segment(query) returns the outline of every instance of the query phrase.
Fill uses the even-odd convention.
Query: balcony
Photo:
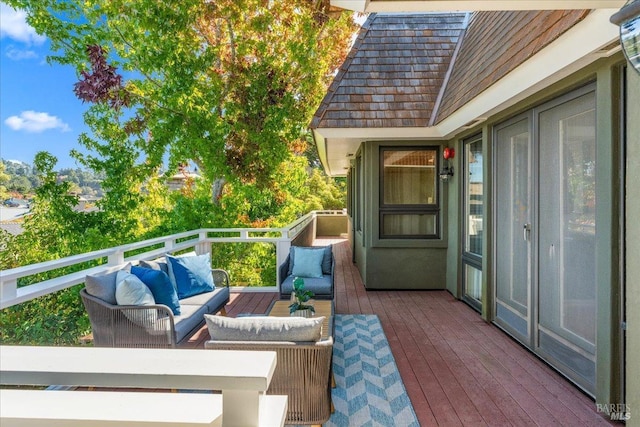
[[[315,245],[333,244],[336,258],[335,275],[335,314],[375,314],[379,318],[420,425],[609,425],[608,421],[597,411],[594,402],[547,365],[511,339],[495,326],[482,320],[475,311],[445,291],[366,291],[357,269],[352,262],[352,253],[349,241],[342,236],[328,236],[336,233],[335,222],[345,226],[347,217],[337,212],[311,214],[289,227],[279,230],[234,230],[238,237],[213,237],[218,230],[199,230],[192,239],[181,240],[186,236],[157,239],[164,247],[126,257],[125,253],[135,249],[130,246],[103,251],[92,256],[106,257],[113,263],[135,258],[150,258],[166,251],[191,245],[205,251],[209,246],[231,240],[253,241],[257,239],[276,245],[276,264],[286,257],[288,246],[312,240]],[[86,254],[69,259],[51,262],[46,266],[30,266],[2,273],[3,307],[16,301],[28,299],[81,282],[82,272],[23,288],[12,287],[19,277],[84,261],[91,258]],[[251,292],[246,288],[235,288],[226,311],[230,317],[242,313],[265,313],[271,302],[278,298],[276,284]],[[201,327],[181,348],[202,349],[209,336],[206,327]]]

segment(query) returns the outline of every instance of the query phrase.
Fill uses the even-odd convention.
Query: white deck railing
[[[212,244],[229,243],[273,243],[276,249],[276,276],[280,275],[277,268],[287,257],[291,241],[308,227],[314,225],[318,215],[344,215],[343,211],[313,211],[283,228],[237,228],[201,229],[147,240],[120,246],[11,269],[0,271],[0,309],[15,305],[83,283],[87,275],[127,262],[154,259],[168,253],[193,248],[199,253],[210,252]],[[25,286],[19,287],[17,283],[20,279],[44,273],[49,273],[64,267],[79,266],[83,263],[106,260],[106,262],[97,267],[85,268],[79,267],[79,271]],[[255,288],[273,291],[278,287],[279,277],[272,286]],[[126,255],[135,251],[135,255]]]
[[[222,351],[211,350],[197,351],[169,349],[134,349],[112,348],[0,346],[0,384],[5,385],[37,385],[60,384],[75,386],[172,390],[179,389],[208,391],[219,390],[222,394],[129,392],[125,393],[90,391],[59,391],[12,389],[0,389],[0,418],[2,426],[107,426],[122,425],[219,426],[226,427],[249,426],[283,426],[287,409],[287,396],[265,395],[273,376],[277,360],[276,352]]]

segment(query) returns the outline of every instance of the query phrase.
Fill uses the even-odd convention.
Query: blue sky
[[[47,151],[59,158],[57,169],[80,166],[68,155],[71,149],[86,150],[77,142],[79,133],[88,131],[81,114],[89,107],[76,98],[73,92],[73,85],[77,80],[74,69],[70,66],[50,65],[46,62],[46,56],[50,53],[48,40],[36,34],[34,30],[26,24],[24,13],[15,11],[4,3],[0,3],[0,157],[6,160],[17,160],[32,164],[35,154],[40,151]]]

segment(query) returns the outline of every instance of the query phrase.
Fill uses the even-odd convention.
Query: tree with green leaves
[[[9,196],[6,185],[8,184],[10,180],[10,176],[6,173],[5,172],[5,166],[4,162],[0,161],[0,202],[8,198]]]
[[[281,180],[283,163],[290,162],[291,155],[305,152],[305,128],[322,97],[334,72],[346,55],[355,26],[351,15],[332,11],[328,1],[299,0],[295,1],[233,0],[214,1],[188,0],[175,3],[152,0],[126,1],[102,0],[61,2],[54,0],[10,0],[8,4],[26,11],[29,23],[40,33],[50,37],[52,48],[60,53],[52,61],[75,66],[81,78],[74,90],[81,99],[92,104],[85,118],[94,135],[82,135],[81,142],[95,154],[85,156],[75,153],[82,163],[107,175],[104,186],[108,193],[117,193],[118,209],[136,205],[135,197],[124,195],[158,170],[168,152],[170,168],[175,170],[180,163],[194,162],[211,186],[211,198],[217,203],[228,193],[227,184],[250,198],[269,187],[278,199],[287,198],[272,184]],[[236,217],[264,221],[246,211]]]
[[[88,214],[74,212],[68,184],[51,179],[55,159],[42,153],[36,164],[43,187],[37,190],[34,214],[25,224],[25,234],[0,244],[12,245],[0,260],[2,269],[124,243],[143,238],[203,227],[252,226],[282,226],[308,211],[310,207],[321,208],[323,197],[334,192],[317,191],[321,199],[310,193],[309,178],[318,186],[333,183],[316,179],[309,171],[306,128],[333,75],[347,54],[355,28],[351,14],[332,10],[328,0],[185,0],[173,3],[154,0],[5,0],[10,6],[27,12],[27,22],[50,40],[54,54],[48,61],[75,67],[80,78],[74,89],[77,96],[89,105],[84,117],[90,131],[78,139],[90,154],[72,153],[81,164],[103,178],[104,197],[99,201],[100,211]],[[166,164],[170,174],[184,164],[196,164],[202,177],[184,192],[168,193],[161,177]],[[268,249],[233,249],[232,256],[221,255],[238,264],[235,271],[259,272],[266,263]],[[15,327],[21,323],[29,330],[33,322],[16,311],[14,320],[1,326],[12,337],[2,336],[2,341],[32,343],[40,336]],[[81,332],[87,326],[86,317],[71,319]],[[55,341],[74,342],[72,331]],[[262,277],[248,277],[246,281],[269,282]],[[60,294],[72,301],[73,289]],[[29,247],[28,238],[41,239]],[[63,303],[64,310],[78,310]]]

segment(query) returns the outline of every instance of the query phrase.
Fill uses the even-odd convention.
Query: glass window
[[[437,151],[432,149],[427,150],[421,149],[413,150],[383,150],[383,178],[384,184],[383,205],[430,205],[435,204],[437,178],[436,165]]]
[[[482,138],[477,138],[465,144],[465,190],[465,217],[466,222],[465,245],[464,250],[469,253],[482,256],[483,230],[483,168],[482,145]]]
[[[464,281],[465,297],[472,300],[472,302],[475,302],[474,306],[481,307],[482,293],[482,271],[472,266],[467,264],[464,268],[465,268],[464,275]]]
[[[438,147],[408,147],[396,148],[382,147],[381,154],[380,234],[381,238],[439,238],[438,174]]]
[[[463,280],[463,299],[478,311],[482,310],[482,296],[483,292],[482,281],[482,254],[484,223],[483,212],[484,190],[483,180],[484,166],[482,150],[483,146],[482,135],[478,135],[463,141],[463,166],[462,170],[463,188],[463,213],[462,234],[463,238],[462,261],[464,267]]]
[[[362,195],[363,191],[362,186],[364,181],[362,179],[362,157],[358,156],[356,159],[356,165],[354,177],[355,195],[355,211],[356,231],[362,231],[363,214],[362,205]]]

